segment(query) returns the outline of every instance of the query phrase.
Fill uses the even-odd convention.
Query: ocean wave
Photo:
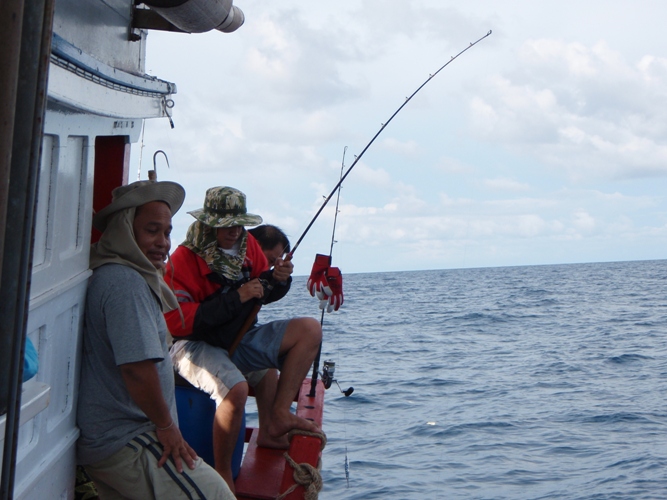
[[[646,360],[650,360],[654,359],[653,357],[644,355],[636,354],[624,354],[619,356],[614,356],[608,359],[609,362],[619,364],[633,363],[642,361]]]

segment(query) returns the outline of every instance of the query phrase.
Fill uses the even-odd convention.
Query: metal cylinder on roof
[[[233,0],[150,0],[143,2],[162,17],[183,31],[190,33],[201,33],[215,29],[228,33],[237,30],[244,22],[244,14],[239,8],[233,5]]]

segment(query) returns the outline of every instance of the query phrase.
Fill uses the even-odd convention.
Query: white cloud
[[[391,186],[392,182],[391,177],[387,171],[381,168],[371,168],[362,161],[361,161],[354,166],[354,183],[362,183],[366,185],[371,186],[375,189],[382,189]]]
[[[492,78],[483,95],[472,99],[470,108],[474,126],[487,140],[502,141],[509,147],[533,155],[554,166],[562,169],[573,179],[642,177],[667,173],[667,142],[664,138],[667,118],[667,107],[655,105],[665,101],[665,87],[667,83],[667,60],[654,57],[644,57],[636,64],[627,63],[620,54],[601,42],[589,47],[577,42],[567,43],[559,40],[542,39],[525,42],[521,51],[522,68],[506,75]]]
[[[492,190],[499,191],[509,191],[514,192],[527,191],[531,188],[527,183],[523,183],[512,179],[500,178],[494,179],[485,179],[483,182],[484,186]]]
[[[339,177],[342,148],[349,145],[346,166],[410,92],[440,64],[492,27],[494,34],[430,82],[372,146],[343,185],[338,236],[340,252],[347,248],[341,269],[351,271],[540,263],[656,256],[667,241],[667,205],[660,182],[667,176],[667,51],[660,23],[666,12],[659,4],[592,1],[584,7],[573,3],[489,2],[476,0],[450,8],[435,0],[367,0],[350,4],[312,4],[288,0],[278,3],[241,5],[247,22],[237,33],[192,35],[150,32],[147,66],[152,74],[178,83],[173,131],[165,119],[146,123],[143,171],[156,148],[167,151],[172,169],[160,169],[160,178],[180,181],[187,189],[186,210],[199,207],[207,186],[227,184],[245,190],[251,208],[298,237]],[[326,248],[335,212],[330,202],[304,242],[303,253]],[[178,213],[174,233],[184,232],[191,217]],[[311,256],[300,258],[296,272],[306,274]],[[604,8],[607,16],[592,15]]]
[[[578,211],[572,214],[573,223],[573,227],[581,231],[591,231],[595,228],[596,224],[595,218],[585,211]]]
[[[415,155],[418,151],[418,145],[416,141],[412,140],[404,141],[400,141],[397,139],[390,137],[383,140],[381,144],[385,148],[391,152],[407,156],[411,156]]]
[[[475,167],[471,165],[465,163],[455,158],[445,157],[441,157],[434,166],[434,168],[439,170],[448,174],[468,175],[472,175],[475,171]]]

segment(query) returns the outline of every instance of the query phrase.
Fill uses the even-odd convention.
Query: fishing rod
[[[331,361],[325,361],[323,367],[322,380],[326,389],[330,388],[332,383],[335,382],[342,393],[347,397],[351,395],[355,388],[351,387],[344,391],[340,387],[334,378],[335,368],[335,362]],[[319,367],[322,349],[322,340],[319,345],[318,352],[313,364],[313,369],[311,381],[311,389],[308,397],[315,397],[317,380],[319,372]],[[332,233],[329,256],[330,260],[333,252],[333,247],[336,242],[335,237],[337,218],[339,211],[340,192],[342,187],[339,182],[337,190],[337,196],[335,210]],[[340,175],[342,179],[345,163],[345,154],[347,150],[347,146],[345,146],[342,159]],[[323,326],[326,306],[322,308],[320,324]]]
[[[369,148],[392,120],[415,95],[434,77],[452,62],[464,53],[492,34],[492,30],[489,30],[486,34],[462,50],[443,65],[434,73],[429,76],[396,110],[385,123],[382,123],[380,128],[370,141],[363,149],[360,154],[356,156],[354,161],[340,179],[310,222],[293,247],[288,256],[292,256],[314,223],[351,171]]]
[[[381,124],[381,127],[369,142],[363,149],[340,179],[317,212],[313,217],[289,253],[286,255],[285,260],[291,260],[294,253],[321,213],[352,170],[368,149],[391,121],[416,94],[434,77],[452,62],[464,53],[492,34],[492,30],[489,30],[486,34],[475,41],[471,43],[439,68],[436,72],[430,75],[394,112],[386,122]],[[229,351],[229,355],[231,356],[245,334],[253,320],[257,315],[261,307],[261,302],[254,307],[246,321],[237,334],[237,336]]]

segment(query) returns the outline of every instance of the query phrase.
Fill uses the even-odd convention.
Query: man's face
[[[159,201],[153,201],[136,208],[133,226],[134,235],[138,246],[142,252],[157,269],[163,269],[171,246],[170,235],[172,230],[171,219],[171,212],[169,207],[166,203]]]
[[[217,228],[216,236],[218,245],[220,248],[228,250],[233,248],[234,245],[241,235],[243,231],[243,226],[237,225],[239,226],[235,226],[224,228]]]
[[[269,267],[274,267],[276,260],[282,257],[284,248],[281,244],[277,244],[274,248],[270,249],[263,249],[263,253],[264,253],[268,261]]]

